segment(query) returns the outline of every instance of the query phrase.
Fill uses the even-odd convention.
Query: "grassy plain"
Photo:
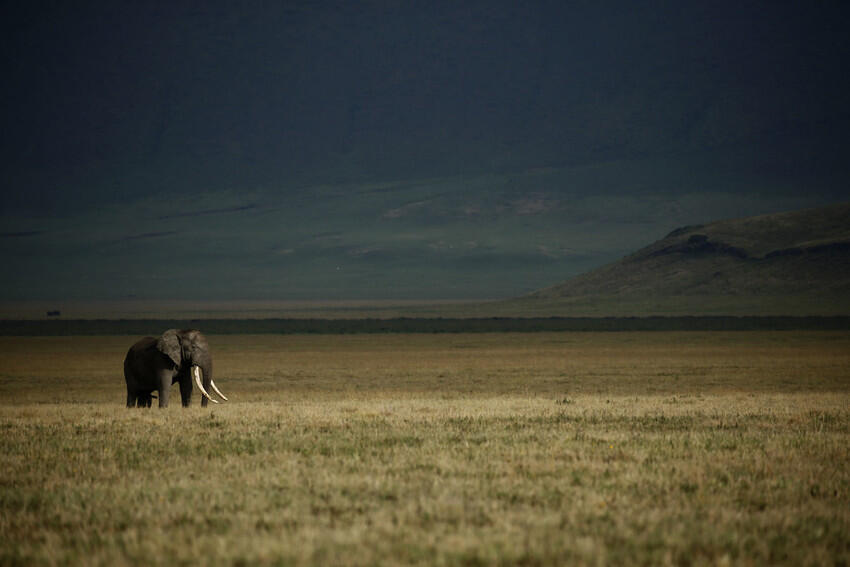
[[[587,333],[307,336],[212,336],[217,382],[232,402],[209,408],[125,410],[121,361],[133,337],[80,337],[0,338],[0,564],[175,565],[362,565],[385,564],[454,565],[742,564],[837,565],[850,562],[850,332],[660,333]]]

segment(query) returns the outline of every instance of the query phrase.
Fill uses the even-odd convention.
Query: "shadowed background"
[[[481,299],[514,296],[548,286],[618,258],[682,225],[833,203],[847,199],[846,110],[848,39],[839,27],[847,12],[841,3],[721,2],[705,6],[674,2],[388,3],[301,2],[232,4],[214,1],[203,3],[4,3],[2,22],[2,194],[0,198],[0,255],[11,269],[0,283],[1,299]]]

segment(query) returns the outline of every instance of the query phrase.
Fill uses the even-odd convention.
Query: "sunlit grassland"
[[[125,410],[121,361],[133,337],[0,338],[0,564],[419,564],[423,565],[554,564],[848,564],[850,553],[850,332],[691,333],[569,333],[457,335],[211,336],[217,382],[232,402],[209,408]]]

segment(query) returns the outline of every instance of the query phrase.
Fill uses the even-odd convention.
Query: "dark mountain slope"
[[[737,313],[784,312],[789,314],[812,313],[828,313],[845,310],[850,296],[850,203],[821,208],[721,221],[676,229],[662,239],[616,262],[534,293],[518,301],[538,312],[549,307],[561,314],[572,305],[580,312],[611,310],[611,314],[658,312],[684,312],[699,313],[723,311]]]

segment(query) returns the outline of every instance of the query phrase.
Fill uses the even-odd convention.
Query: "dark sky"
[[[843,2],[596,2],[237,2],[210,0],[202,2],[4,2],[2,16],[2,189],[3,235],[21,240],[21,234],[57,231],[38,218],[65,219],[77,214],[90,229],[105,206],[131,208],[152,198],[174,201],[172,215],[242,207],[264,208],[315,187],[361,187],[365,184],[430,179],[476,180],[495,175],[494,192],[503,191],[505,177],[546,168],[570,171],[607,164],[703,164],[686,183],[647,173],[633,185],[584,174],[571,177],[570,195],[584,200],[608,191],[629,198],[651,190],[673,204],[686,193],[737,192],[749,204],[739,212],[768,212],[786,204],[821,204],[847,199],[848,163],[848,10]],[[49,242],[31,245],[30,254],[58,254]],[[528,188],[535,195],[564,192],[555,179],[552,186]],[[122,237],[165,232],[152,225]],[[25,279],[3,293],[19,297]]]

